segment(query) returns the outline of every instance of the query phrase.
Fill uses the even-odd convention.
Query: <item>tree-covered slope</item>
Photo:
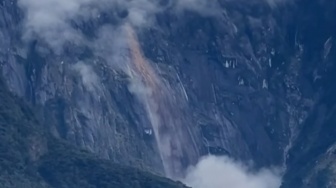
[[[133,188],[168,188],[183,187],[183,185],[171,181],[134,168],[122,166],[108,161],[98,159],[89,153],[84,151],[80,151],[65,143],[54,138],[45,132],[43,127],[39,123],[32,109],[24,102],[11,94],[7,89],[4,83],[0,79],[0,187],[4,188],[8,187],[13,188],[30,188],[55,187],[59,188],[66,187],[77,188],[94,187],[105,188],[103,187]]]

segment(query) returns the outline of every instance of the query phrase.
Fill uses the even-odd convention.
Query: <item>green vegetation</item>
[[[5,85],[0,78],[0,188],[49,188],[53,187],[58,188],[139,188],[180,188],[184,187],[181,183],[177,183],[167,179],[134,168],[118,165],[106,160],[102,160],[98,159],[88,152],[78,150],[65,142],[52,137],[46,132],[37,119],[32,109],[25,102],[14,96],[7,90]]]

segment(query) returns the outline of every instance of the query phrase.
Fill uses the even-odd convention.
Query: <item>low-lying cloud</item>
[[[90,65],[86,64],[83,62],[78,62],[72,66],[73,70],[77,71],[80,75],[83,84],[87,90],[93,92],[97,91],[99,82],[99,79],[96,73],[95,73]]]
[[[218,15],[220,11],[219,6],[217,2],[217,0],[178,0],[177,3],[176,7],[175,7],[177,11],[182,11],[187,10],[196,12],[204,16],[214,16]]]
[[[199,161],[197,165],[189,169],[186,178],[182,181],[193,188],[279,188],[281,184],[281,177],[278,171],[270,169],[262,169],[258,171],[253,171],[247,166],[239,162],[233,160],[227,157],[223,157],[207,156]]]
[[[27,41],[36,39],[41,40],[54,50],[54,52],[60,54],[65,43],[85,44],[87,40],[79,29],[73,25],[77,22],[86,21],[99,18],[101,12],[112,12],[117,10],[121,11],[125,10],[127,13],[124,21],[135,27],[141,28],[151,26],[155,21],[155,14],[164,10],[164,7],[159,5],[158,1],[148,0],[47,0],[43,1],[37,0],[18,0],[19,7],[23,10],[25,15],[23,24],[25,33],[24,31],[23,39]],[[173,5],[173,9],[178,11],[187,10],[195,11],[201,14],[213,14],[217,8],[216,4],[217,0],[206,1],[204,0],[179,0]]]
[[[287,3],[287,0],[265,0],[271,8],[275,8],[279,5],[284,4],[282,3]]]
[[[39,39],[48,44],[51,48],[57,52],[61,51],[64,43],[68,41],[79,42],[83,40],[79,32],[73,28],[70,24],[70,20],[76,17],[82,13],[84,7],[90,4],[90,0],[49,0],[45,1],[35,0],[19,0],[18,2],[19,6],[23,9],[25,13],[24,22],[24,31],[23,40]]]

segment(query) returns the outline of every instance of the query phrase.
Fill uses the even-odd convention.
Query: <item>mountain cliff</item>
[[[309,93],[314,96],[316,102],[309,114],[307,119],[302,123],[292,148],[290,151],[287,165],[288,169],[285,178],[284,187],[335,187],[334,150],[335,141],[334,136],[336,130],[334,125],[335,117],[335,96],[334,98],[335,88],[333,81],[335,78],[335,43],[336,27],[335,23],[332,19],[336,14],[336,3],[331,1],[315,1],[311,2],[299,1],[294,10],[298,14],[292,16],[292,20],[289,31],[292,30],[292,39],[296,39],[296,43],[302,50],[300,58],[303,65],[301,69],[302,77],[306,77],[311,91],[305,91],[303,94]],[[294,38],[294,29],[296,34]],[[303,88],[307,86],[302,84]]]
[[[1,88],[0,93],[0,152],[0,187],[4,188],[21,187],[29,188],[72,187],[123,187],[127,188],[132,187],[146,188],[150,187],[161,188],[170,188],[185,187],[180,183],[176,183],[170,180],[144,172],[136,168],[127,167],[104,160],[99,160],[93,155],[85,151],[75,148],[67,143],[52,137],[40,124],[33,109],[27,103],[8,92],[1,78],[0,83]]]
[[[0,29],[0,59],[4,80],[11,92],[38,109],[37,116],[42,120],[42,125],[53,137],[63,140],[75,147],[87,150],[99,158],[144,169],[154,173],[176,179],[184,176],[188,167],[196,164],[201,157],[208,154],[228,156],[247,163],[252,161],[254,168],[278,166],[282,168],[284,175],[283,187],[309,187],[333,186],[333,147],[334,89],[332,82],[334,72],[335,50],[334,46],[335,24],[332,19],[335,15],[335,3],[323,0],[305,1],[222,0],[210,2],[198,1],[152,1],[148,0],[130,1],[102,1],[98,3],[90,1],[63,3],[59,0],[41,4],[31,0],[24,1],[2,0],[1,4]]]

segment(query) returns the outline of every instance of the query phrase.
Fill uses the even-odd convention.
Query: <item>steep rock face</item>
[[[292,39],[295,39],[296,49],[301,49],[300,57],[302,64],[301,73],[307,80],[306,84],[301,86],[310,86],[311,90],[306,90],[305,94],[314,95],[316,101],[307,119],[303,122],[298,135],[289,154],[287,165],[288,169],[284,179],[285,181],[283,187],[335,187],[335,165],[334,161],[335,157],[334,151],[335,139],[335,128],[334,124],[335,120],[335,87],[334,83],[335,77],[335,63],[336,59],[335,42],[336,28],[335,21],[331,18],[336,16],[336,3],[332,1],[313,1],[308,3],[303,1],[298,1],[297,7],[295,8],[291,24],[288,28],[290,32],[289,36],[293,36]]]
[[[150,187],[161,188],[185,187],[181,183],[177,183],[165,178],[156,176],[147,172],[142,171],[136,168],[132,168],[113,163],[110,161],[98,159],[92,154],[74,147],[63,141],[52,137],[44,128],[36,117],[35,110],[23,100],[16,97],[8,91],[2,77],[0,77],[0,172],[0,188],[17,188],[21,187],[30,188],[47,188],[86,187],[109,188],[107,187],[134,188],[146,188]]]
[[[192,11],[187,11],[177,14],[169,9],[156,15],[156,25],[145,30],[138,30],[139,43],[150,67],[160,79],[160,88],[148,88],[163,90],[164,94],[155,93],[150,97],[153,103],[162,107],[155,110],[159,118],[161,131],[169,141],[162,143],[167,147],[169,160],[177,162],[174,173],[178,173],[189,165],[195,164],[200,156],[210,153],[221,155],[225,154],[245,161],[252,160],[259,166],[282,165],[296,125],[305,118],[305,111],[300,110],[310,106],[312,102],[304,97],[297,88],[299,63],[286,56],[288,52],[284,43],[284,31],[277,19],[279,13],[270,9],[268,5],[259,1],[241,3],[222,1],[220,11],[213,15],[201,15]],[[54,135],[65,139],[80,147],[88,149],[102,157],[132,165],[142,165],[158,172],[163,171],[160,143],[157,138],[145,133],[146,129],[150,132],[154,125],[146,106],[129,87],[129,74],[115,68],[97,57],[90,47],[80,46],[68,46],[61,55],[52,54],[42,41],[32,41],[27,48],[20,41],[23,14],[16,6],[16,1],[3,1],[2,10],[2,35],[8,42],[3,44],[2,69],[8,85],[14,93],[41,107],[46,126]],[[99,20],[92,20],[79,26],[88,34],[97,32],[93,29],[99,24]],[[7,27],[5,23],[11,23],[12,27]],[[112,25],[116,22],[110,19]]]
[[[322,7],[316,18],[310,9],[316,5],[312,3],[302,6],[300,1],[274,8],[262,1],[219,1],[218,8],[211,13],[200,14],[194,11],[184,11],[177,13],[174,9],[174,3],[161,3],[166,9],[154,15],[155,24],[142,29],[134,27],[135,34],[100,37],[101,32],[97,29],[102,25],[108,25],[107,30],[122,24],[128,15],[127,10],[118,12],[117,16],[113,14],[103,14],[99,17],[83,22],[75,22],[75,27],[81,30],[88,39],[100,38],[104,40],[109,39],[108,44],[98,42],[98,47],[73,44],[68,44],[60,54],[52,52],[42,39],[29,42],[28,48],[21,40],[24,13],[17,6],[15,1],[3,0],[1,10],[1,53],[0,57],[3,74],[11,91],[40,107],[45,126],[56,136],[67,140],[79,147],[88,149],[99,156],[130,165],[139,165],[159,173],[166,171],[168,165],[170,173],[179,175],[188,166],[196,163],[200,156],[210,153],[218,155],[228,155],[244,161],[255,161],[256,167],[287,164],[290,175],[295,162],[301,158],[300,143],[305,143],[305,137],[310,137],[311,132],[306,122],[307,117],[320,109],[329,111],[327,107],[318,107],[327,90],[329,85],[316,85],[323,72],[333,61],[333,41],[332,31],[320,35],[316,28],[334,26],[323,22],[313,27],[313,32],[309,32],[311,22],[325,20],[329,16],[322,16],[324,7],[335,4],[316,4]],[[127,38],[126,42],[117,40],[118,37]],[[330,8],[327,15],[331,15],[334,9]],[[308,144],[307,151],[312,149]],[[318,50],[314,56],[316,46]],[[287,154],[290,149],[289,160]],[[319,65],[322,60],[325,64]],[[315,35],[321,36],[314,39]]]
[[[21,43],[22,13],[14,1],[2,1],[2,14],[1,31],[3,39],[1,61],[3,74],[11,91],[36,105],[42,105],[42,116],[45,120],[45,126],[56,136],[68,140],[74,144],[98,154],[101,158],[107,158],[130,165],[147,167],[151,166],[159,173],[161,168],[161,162],[154,146],[147,142],[143,136],[143,132],[137,129],[137,120],[141,114],[141,110],[133,110],[138,108],[133,96],[128,91],[126,81],[121,75],[102,64],[97,65],[93,71],[92,66],[84,63],[73,66],[74,62],[78,61],[84,53],[81,48],[60,56],[50,55],[38,41],[31,43],[28,48]],[[101,85],[90,85],[95,79],[99,79],[102,83]],[[88,78],[82,78],[83,74],[93,76]],[[91,71],[98,72],[99,78]]]
[[[255,15],[249,13],[254,7],[248,3],[235,7],[236,3],[224,3],[222,8],[223,14],[217,17],[202,17],[189,11],[178,18],[174,15],[164,14],[158,16],[160,30],[153,31],[142,40],[146,42],[143,46],[148,57],[158,64],[163,70],[167,69],[172,71],[160,71],[166,76],[170,83],[181,83],[186,96],[188,112],[191,116],[190,121],[187,126],[192,130],[198,146],[202,153],[227,154],[245,160],[253,159],[259,165],[279,164],[282,160],[281,154],[288,142],[289,133],[288,122],[289,116],[287,112],[284,93],[280,93],[281,98],[275,98],[272,93],[272,89],[279,90],[283,89],[283,85],[279,86],[268,81],[276,78],[272,75],[267,75],[268,71],[276,70],[279,63],[273,56],[283,52],[279,44],[272,44],[276,38],[281,37],[280,29],[276,24],[269,9],[264,4],[260,4],[265,10]],[[246,13],[240,7],[248,7]],[[179,88],[178,85],[172,88]],[[246,30],[250,30],[249,34]]]

